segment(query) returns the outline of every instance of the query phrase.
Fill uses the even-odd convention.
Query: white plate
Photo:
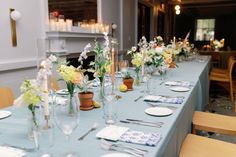
[[[103,155],[100,157],[132,157],[132,156],[127,154],[121,153],[112,153],[110,154]]]
[[[150,107],[152,108],[148,108],[145,110],[145,114],[146,113],[150,115],[157,116],[167,116],[172,114],[173,112],[174,111],[170,109],[165,107]]]
[[[61,95],[68,95],[69,94],[67,89],[62,89],[55,92],[58,94]]]
[[[184,87],[174,87],[170,88],[170,90],[178,92],[186,92],[190,90],[190,88]]]
[[[3,119],[9,117],[12,113],[9,111],[4,110],[0,110],[0,119]]]

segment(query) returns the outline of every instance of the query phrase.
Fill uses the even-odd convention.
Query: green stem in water
[[[69,114],[74,114],[74,109],[73,105],[72,98],[74,94],[74,90],[75,86],[70,80],[68,83],[67,81],[67,87],[69,94],[70,98],[69,103]]]
[[[36,119],[35,110],[35,106],[33,104],[29,104],[31,105],[28,105],[28,109],[31,111],[32,115],[32,119],[35,126],[38,127],[38,125]]]

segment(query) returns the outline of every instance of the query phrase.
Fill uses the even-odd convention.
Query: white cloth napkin
[[[156,102],[167,103],[178,104],[182,104],[184,100],[184,97],[167,96],[156,95],[148,95],[144,97],[143,100],[145,101]]]
[[[178,86],[187,87],[191,87],[192,85],[192,83],[188,81],[166,81],[165,84],[167,86]]]
[[[130,129],[128,127],[124,127],[112,125],[111,125],[109,126],[108,126],[104,128],[96,134],[97,139],[98,138],[109,139],[107,140],[117,141],[121,136],[123,134]]]
[[[24,151],[23,150],[10,147],[6,146],[0,146],[0,156],[3,157],[22,157],[26,155]]]

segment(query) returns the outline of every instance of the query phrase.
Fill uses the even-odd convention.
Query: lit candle
[[[72,25],[73,21],[70,19],[66,19],[66,27],[67,31],[72,31]]]
[[[44,76],[44,80],[43,82],[42,89],[44,92],[43,96],[44,94],[44,110],[45,116],[49,116],[49,104],[48,89],[48,83],[47,76]],[[45,61],[42,61],[40,67],[44,70],[46,70],[45,67],[46,69],[46,65]]]
[[[175,43],[176,37],[174,35],[173,40],[174,45]]]
[[[49,27],[50,25],[50,30],[53,31],[57,30],[56,29],[56,24],[55,20],[50,19],[52,20],[50,20],[50,24]]]
[[[111,62],[112,60],[111,67],[112,80],[112,84],[114,87],[115,79],[115,62],[114,64],[115,60],[115,55],[114,48],[112,48],[112,51]]]

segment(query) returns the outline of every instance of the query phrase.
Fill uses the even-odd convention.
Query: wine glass
[[[80,108],[76,105],[79,104],[78,99],[75,93],[73,97],[69,93],[67,94],[62,94],[64,95],[57,94],[56,97],[56,102],[54,108],[54,117],[56,124],[61,131],[66,135],[68,143],[69,143],[69,138],[70,136],[77,127],[79,122],[79,115],[78,108]],[[65,157],[72,157],[76,156],[77,153],[74,151],[69,151],[64,154]]]
[[[122,73],[123,77],[128,70],[129,65],[128,60],[123,60],[119,62],[119,71]]]

